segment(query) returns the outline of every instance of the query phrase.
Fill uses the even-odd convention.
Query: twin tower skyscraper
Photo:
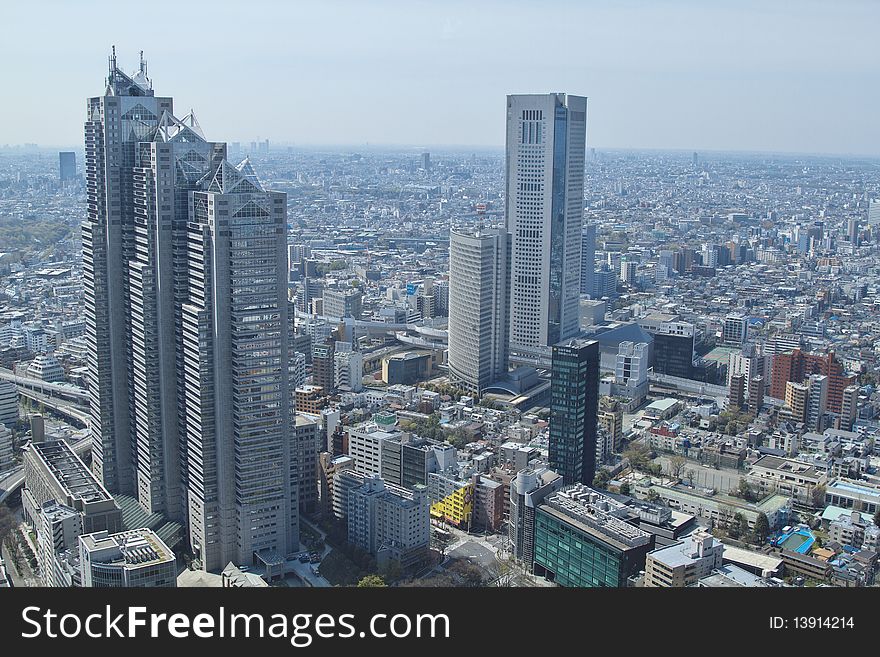
[[[507,97],[505,225],[503,229],[451,230],[450,240],[449,367],[452,381],[478,395],[505,375],[511,353],[538,362],[549,357],[550,347],[579,333],[579,302],[580,298],[587,98],[554,93],[538,95],[511,95]]]
[[[144,60],[133,76],[120,71],[113,54],[103,95],[88,99],[85,132],[88,215],[82,229],[93,469],[111,493],[133,496],[147,512],[159,512],[185,525],[190,548],[205,570],[222,569],[227,563],[250,564],[259,559],[274,563],[300,547],[292,398],[289,380],[290,330],[287,290],[287,195],[264,190],[248,159],[234,166],[227,159],[226,143],[207,141],[193,113],[177,119],[171,98],[155,96]]]

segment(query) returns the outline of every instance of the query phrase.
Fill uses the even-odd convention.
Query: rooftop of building
[[[695,490],[655,485],[650,486],[662,491],[662,496],[694,505],[717,512],[729,507],[747,514],[756,514],[762,512],[769,515],[789,506],[789,497],[783,495],[771,494],[756,502],[747,502],[742,499],[722,494],[704,495]]]
[[[298,413],[295,416],[295,423],[297,427],[311,425],[317,426],[317,422],[309,417],[306,417],[304,414]]]
[[[44,442],[31,443],[28,448],[45,464],[53,476],[62,488],[73,497],[90,503],[108,500],[112,500],[111,495],[98,481],[89,469],[64,440],[48,440]]]
[[[796,474],[802,477],[814,478],[819,479],[822,475],[815,467],[802,462],[790,459],[786,459],[770,455],[765,455],[759,459],[753,464],[753,468],[764,468],[770,470],[792,474]]]
[[[623,504],[614,500],[600,492],[580,484],[576,484],[565,488],[547,497],[544,503],[539,506],[542,511],[576,527],[583,532],[596,537],[621,550],[626,550],[649,544],[651,540],[651,534],[617,517],[613,513],[629,514],[630,510]]]
[[[783,561],[777,556],[754,551],[725,544],[723,555],[723,559],[725,563],[731,562],[737,564],[742,564],[757,570],[775,572],[781,568]]]
[[[845,494],[852,494],[869,497],[880,498],[880,486],[870,484],[869,482],[852,480],[843,478],[839,478],[832,481],[826,488],[826,494],[830,493]]]
[[[144,528],[113,534],[109,534],[105,531],[80,536],[81,543],[88,553],[92,553],[109,550],[106,556],[96,555],[92,557],[93,561],[116,564],[128,567],[141,567],[175,560],[175,556],[160,538],[151,530]]]
[[[700,532],[695,532],[679,542],[653,550],[648,554],[652,559],[672,568],[684,566],[697,562],[701,557],[698,550],[700,541],[705,541],[705,548],[716,549],[723,544],[708,534]]]

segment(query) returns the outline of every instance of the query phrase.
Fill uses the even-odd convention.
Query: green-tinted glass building
[[[654,548],[654,536],[614,516],[603,508],[605,501],[591,503],[589,488],[576,486],[574,496],[571,487],[551,496],[538,507],[535,520],[534,574],[546,577],[563,587],[625,587],[628,578],[644,568],[647,553]]]
[[[598,342],[594,340],[572,340],[552,346],[550,438],[549,443],[549,460],[552,469],[562,475],[565,485],[578,483],[591,484],[595,474],[598,407],[599,363],[600,355]]]

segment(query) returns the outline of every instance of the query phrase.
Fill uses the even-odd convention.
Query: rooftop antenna
[[[143,56],[143,50],[141,50],[140,53],[140,63],[139,68],[140,72],[144,74],[145,78],[147,74],[147,64]]]
[[[113,45],[110,57],[108,59],[108,69],[109,73],[108,78],[108,84],[112,83],[114,76],[114,71],[116,67],[116,60],[115,45]]]

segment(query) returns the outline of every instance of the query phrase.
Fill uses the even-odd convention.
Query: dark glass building
[[[694,374],[694,335],[691,327],[690,332],[675,332],[671,330],[652,331],[647,329],[654,339],[653,346],[653,367],[655,373],[684,378],[692,378]]]
[[[549,447],[550,467],[563,476],[565,485],[577,483],[591,484],[595,473],[598,406],[599,344],[596,340],[572,340],[552,346],[550,438]]]

